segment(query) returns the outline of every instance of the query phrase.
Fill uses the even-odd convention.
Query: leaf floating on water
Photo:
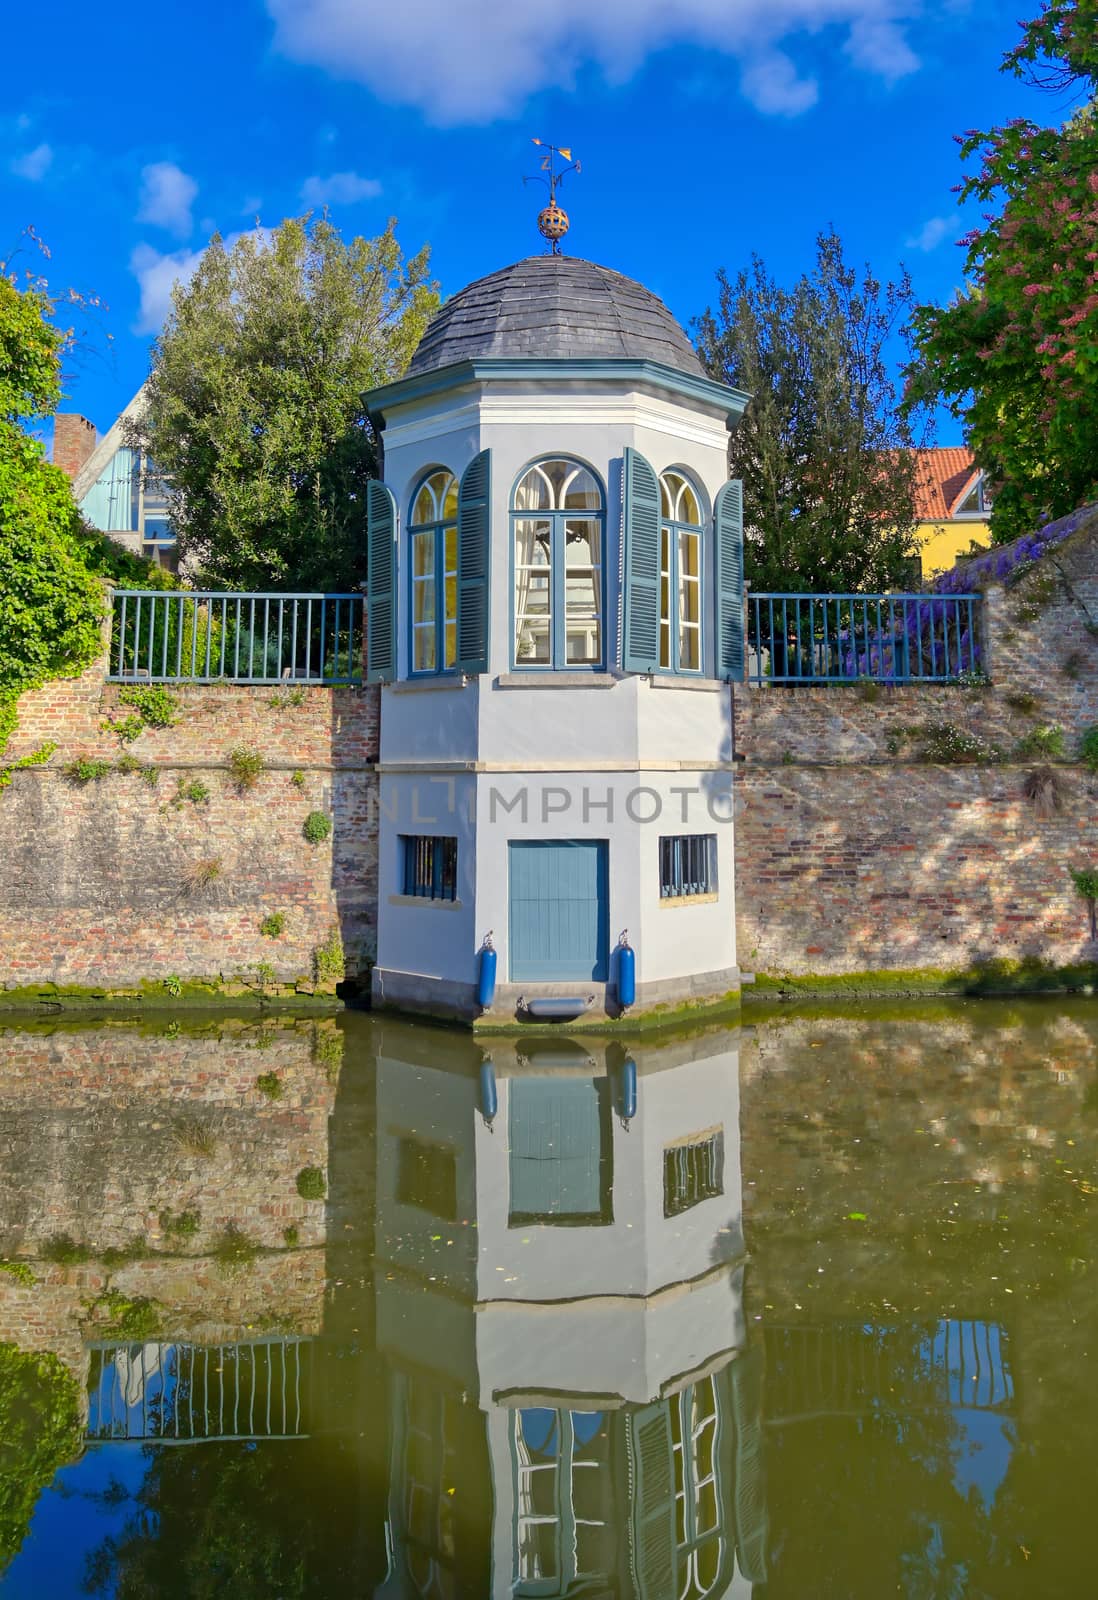
[[[867,1221],[867,1214],[860,1212],[851,1212],[847,1214],[847,1220],[863,1221],[861,1222]]]

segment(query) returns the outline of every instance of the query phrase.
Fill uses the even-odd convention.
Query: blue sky
[[[70,365],[66,409],[83,411],[104,431],[140,384],[173,277],[186,270],[215,227],[227,235],[326,203],[344,233],[375,233],[395,214],[406,250],[428,240],[444,292],[543,247],[533,224],[543,191],[520,180],[536,168],[533,134],[573,146],[584,168],[561,192],[573,222],[566,248],[643,280],[687,325],[713,298],[716,267],[735,271],[757,251],[779,278],[792,279],[811,263],[815,234],[833,223],[853,258],[887,277],[905,260],[921,299],[946,300],[960,281],[957,133],[1020,115],[1054,118],[1064,111],[997,71],[1002,54],[1031,10],[981,0],[645,0],[397,0],[191,0],[190,4],[82,6],[55,0],[47,27],[32,6],[8,10],[0,75],[0,259],[30,224],[51,248],[50,284],[101,296],[107,307],[85,319],[82,347]],[[960,442],[959,426],[945,420],[939,442]]]

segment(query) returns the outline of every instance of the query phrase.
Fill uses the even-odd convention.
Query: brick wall
[[[1082,731],[1098,722],[1098,534],[1093,527],[1074,538],[1013,589],[992,588],[985,599],[985,629],[991,685],[979,687],[736,688],[735,699],[737,766],[737,920],[741,966],[767,975],[833,975],[888,969],[961,969],[981,960],[1038,957],[1061,965],[1098,960],[1085,905],[1074,893],[1070,868],[1098,867],[1098,779],[1075,760]],[[1032,729],[1061,725],[1069,761],[1051,763],[1059,783],[1059,806],[1046,816],[1024,794],[1026,775],[1049,764],[1043,757],[1023,757],[1016,747]],[[973,765],[930,764],[917,758],[923,740],[911,729],[945,722],[996,747],[1003,760]]]
[[[259,963],[270,964],[280,982],[309,984],[315,948],[340,928],[350,975],[362,970],[373,950],[376,924],[376,782],[378,690],[305,687],[293,706],[273,687],[187,685],[175,690],[179,720],[167,729],[149,729],[125,747],[105,723],[128,714],[100,661],[76,680],[57,680],[20,700],[19,726],[3,758],[6,763],[50,740],[59,746],[49,765],[18,770],[0,797],[0,986],[10,989],[47,983],[117,988],[165,978],[233,980]],[[138,773],[110,775],[82,786],[65,777],[63,767],[80,756],[116,762],[124,752],[157,772],[153,788]],[[238,745],[260,752],[267,765],[254,788],[239,793],[227,762]],[[326,842],[311,845],[302,835],[303,820],[314,809],[330,815],[334,829]],[[286,933],[276,940],[259,933],[261,919],[278,911],[287,918]],[[199,863],[216,861],[219,876],[196,887]],[[207,788],[208,800],[179,799],[180,784]]]

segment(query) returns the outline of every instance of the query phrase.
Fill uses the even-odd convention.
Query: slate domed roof
[[[542,255],[528,258],[474,282],[452,297],[432,320],[413,357],[407,373],[410,377],[476,358],[599,358],[652,360],[702,378],[705,371],[687,337],[663,302],[640,284],[605,267],[567,256]]]

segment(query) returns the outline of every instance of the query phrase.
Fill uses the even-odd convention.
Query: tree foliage
[[[375,445],[363,404],[364,391],[402,374],[438,302],[426,248],[405,262],[392,222],[378,238],[344,241],[327,219],[287,219],[265,239],[247,234],[228,251],[215,235],[190,283],[176,288],[169,320],[154,348],[142,442],[170,483],[171,515],[181,553],[209,583],[247,588],[331,589],[351,585],[364,577],[364,485],[376,472]]]
[[[999,486],[992,516],[993,536],[1006,541],[1098,497],[1098,125],[1094,100],[1098,85],[1098,9],[1093,0],[1049,0],[1038,18],[1024,26],[1020,42],[1005,55],[1002,69],[1043,87],[1082,91],[1086,101],[1058,128],[1019,119],[986,132],[971,130],[960,141],[962,159],[975,161],[959,188],[961,197],[981,202],[984,223],[966,235],[966,287],[949,307],[922,306],[914,315],[918,361],[910,368],[911,394],[919,402],[942,395],[964,424],[977,461]]]
[[[39,1497],[61,1467],[78,1456],[83,1444],[76,1382],[55,1355],[47,1352],[27,1353],[6,1342],[0,1348],[0,1572],[11,1560],[25,1539]]]
[[[698,348],[711,377],[746,391],[751,398],[730,443],[730,472],[745,483],[745,575],[756,589],[782,591],[873,591],[904,582],[909,570],[915,515],[916,461],[912,452],[918,416],[900,416],[885,354],[912,301],[908,278],[882,286],[867,269],[860,275],[844,262],[840,239],[833,233],[818,236],[816,266],[790,289],[779,286],[758,257],[732,281],[722,269],[718,307],[698,320]]]
[[[93,660],[99,648],[103,598],[102,587],[81,554],[82,525],[66,475],[44,461],[40,445],[23,427],[53,411],[60,393],[60,356],[64,335],[49,321],[53,305],[43,288],[29,286],[22,290],[0,270],[0,642],[0,752],[15,725],[17,696],[52,677],[78,673]]]

